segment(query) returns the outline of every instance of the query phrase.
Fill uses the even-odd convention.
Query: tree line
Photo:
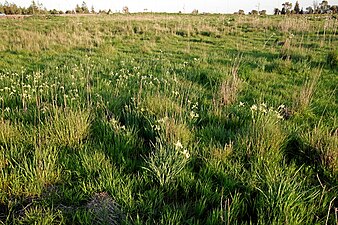
[[[14,3],[10,3],[6,1],[4,4],[0,4],[0,12],[9,15],[13,15],[17,14],[22,15],[50,14],[85,14],[94,13],[110,14],[113,12],[109,9],[108,11],[104,10],[100,10],[96,12],[93,6],[89,9],[85,1],[83,1],[81,5],[77,4],[74,9],[64,11],[55,9],[47,10],[41,3],[37,3],[33,0],[28,8],[24,7],[18,6]],[[302,14],[338,14],[338,5],[331,5],[325,0],[320,3],[314,1],[313,5],[305,8],[305,10],[300,6],[297,0],[294,6],[291,2],[286,2],[282,4],[282,8],[274,8],[274,15],[279,15]],[[253,10],[248,14],[257,15],[266,15],[266,10]],[[126,5],[122,10],[123,13],[129,13],[129,9]],[[238,14],[245,15],[244,10],[240,10],[234,14]],[[198,10],[195,9],[191,14],[198,14]]]
[[[338,12],[338,5],[330,5],[327,0],[323,0],[320,4],[316,1],[314,1],[312,6],[309,6],[304,9],[303,7],[301,8],[298,1],[297,0],[293,8],[292,3],[288,2],[283,3],[281,9],[277,8],[274,9],[274,15],[280,15],[299,14],[337,14]]]
[[[41,3],[37,3],[33,0],[28,8],[19,6],[14,3],[10,3],[6,1],[5,1],[4,5],[0,3],[0,12],[5,14],[8,15],[28,15],[49,14],[79,14],[100,13],[111,13],[111,10],[105,11],[106,10],[101,10],[97,12],[95,11],[93,5],[90,10],[84,0],[81,5],[77,4],[74,9],[64,11],[55,9],[47,10]]]

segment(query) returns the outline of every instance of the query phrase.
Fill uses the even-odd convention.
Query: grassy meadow
[[[338,94],[338,20],[330,16],[270,16],[150,14],[83,16],[43,16],[20,19],[0,19],[0,224],[205,224],[338,224]]]

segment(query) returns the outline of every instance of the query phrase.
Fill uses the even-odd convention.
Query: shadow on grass
[[[320,152],[319,154],[318,150],[311,146],[303,142],[303,140],[299,137],[295,135],[291,135],[293,136],[290,136],[287,142],[284,147],[284,152],[286,159],[288,163],[295,162],[298,166],[307,165],[314,167],[315,169],[319,169],[321,161]]]
[[[312,172],[312,176],[313,180],[317,180],[320,176],[320,182],[326,184],[324,185],[333,186],[337,185],[337,181],[335,176],[329,175],[333,173],[323,164],[323,159],[320,151],[314,147],[304,142],[299,136],[293,134],[289,136],[289,137],[283,148],[284,153],[287,164],[294,163],[298,166],[307,166],[311,168]]]

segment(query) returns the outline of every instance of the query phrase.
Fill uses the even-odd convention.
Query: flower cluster
[[[281,109],[285,109],[285,105],[283,105],[279,106],[277,110],[272,107],[268,107],[266,103],[262,103],[258,104],[254,104],[250,106],[250,110],[253,118],[258,114],[260,114],[268,116],[272,116],[280,120],[284,119],[283,114],[282,116]],[[239,106],[241,108],[245,107],[246,104],[240,101]]]
[[[181,151],[182,151],[182,154],[186,157],[184,158],[188,159],[190,158],[190,154],[188,150],[187,149],[183,147],[182,143],[181,143],[179,139],[174,145],[176,150]]]
[[[192,105],[191,106],[191,110],[189,114],[190,119],[195,119],[199,118],[199,115],[197,111],[198,109],[198,102],[193,103],[189,100],[188,99],[188,104]]]

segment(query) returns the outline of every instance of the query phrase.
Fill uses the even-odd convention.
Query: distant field
[[[338,94],[338,20],[330,16],[265,16],[149,14],[78,16],[74,17],[46,16],[0,20],[0,224],[263,224],[338,224]]]

